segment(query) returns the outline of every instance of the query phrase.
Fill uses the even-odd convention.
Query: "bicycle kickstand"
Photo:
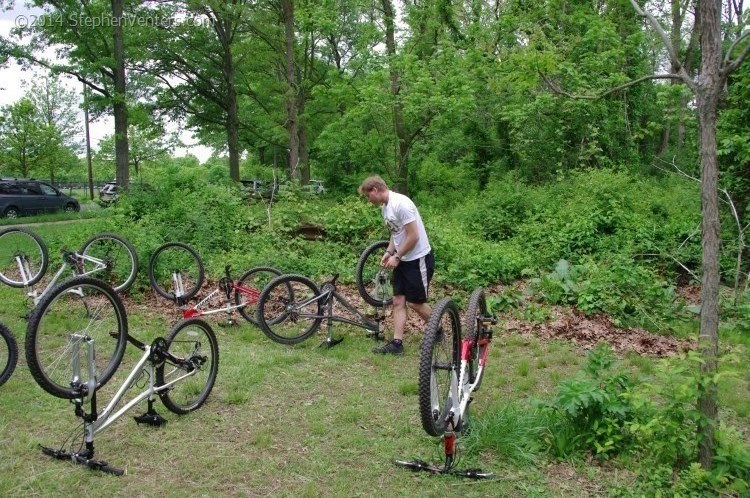
[[[344,340],[343,336],[339,338],[333,338],[333,298],[329,297],[327,305],[327,328],[328,334],[325,340],[320,343],[318,347],[325,347],[329,349],[335,346],[340,343]]]

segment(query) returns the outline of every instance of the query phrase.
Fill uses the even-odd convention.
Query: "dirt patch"
[[[611,318],[603,314],[599,314],[588,316],[577,310],[568,310],[557,308],[553,310],[553,318],[545,323],[532,323],[509,317],[507,324],[507,329],[516,331],[522,335],[531,336],[543,339],[564,339],[569,340],[585,350],[591,349],[600,341],[608,342],[616,352],[621,353],[632,351],[642,355],[662,357],[675,355],[685,350],[694,349],[696,345],[695,341],[679,340],[673,337],[663,336],[651,333],[639,328],[619,328],[612,322]]]
[[[517,312],[506,313],[501,320],[507,330],[516,332],[524,336],[545,340],[558,339],[568,340],[585,350],[591,349],[600,341],[607,341],[615,351],[621,354],[632,351],[642,355],[661,357],[675,355],[683,351],[697,348],[695,340],[680,340],[673,337],[658,335],[639,328],[619,328],[607,315],[599,314],[588,316],[577,310],[559,307],[552,307],[552,318],[543,323],[530,322],[518,318]],[[126,308],[137,308],[139,312],[153,318],[167,316],[173,317],[173,321],[179,321],[181,313],[177,305],[160,297],[149,288],[137,303],[125,296]],[[337,283],[337,291],[359,310],[369,315],[374,312],[374,307],[365,304],[354,285],[344,285]],[[425,328],[425,322],[414,312],[409,310],[405,330],[407,336],[420,340]],[[679,294],[690,304],[698,303],[700,298],[700,288],[696,286],[683,286],[678,289]],[[192,306],[216,288],[217,282],[207,282],[191,303]],[[383,329],[387,338],[392,337],[393,326],[391,308],[388,306]],[[335,306],[335,313],[352,319],[356,317],[341,306]],[[485,291],[489,295],[502,293],[504,286],[498,285]],[[523,282],[517,282],[513,287],[523,292]]]

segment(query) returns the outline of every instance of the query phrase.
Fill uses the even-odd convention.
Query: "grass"
[[[82,211],[74,213],[67,213],[63,211],[53,213],[19,217],[10,219],[6,218],[0,218],[0,227],[10,225],[33,225],[43,223],[88,219],[99,218],[104,218],[108,216],[108,212],[97,204],[89,201],[81,201]]]
[[[497,328],[481,390],[475,394],[471,407],[473,433],[461,443],[463,467],[480,467],[498,475],[489,483],[411,473],[392,466],[394,458],[441,460],[441,445],[422,431],[418,409],[417,370],[420,332],[407,332],[403,358],[376,356],[369,351],[373,344],[360,330],[341,326],[336,330],[347,338],[332,350],[317,348],[323,334],[296,346],[283,346],[268,339],[259,329],[244,321],[233,327],[220,327],[216,320],[210,320],[220,344],[219,376],[213,392],[202,409],[182,417],[170,413],[157,401],[154,408],[170,422],[162,428],[137,426],[130,416],[145,412],[144,402],[96,437],[97,456],[128,472],[122,477],[104,475],[41,455],[38,445],[59,446],[79,425],[70,403],[45,394],[32,380],[22,354],[14,376],[0,390],[0,481],[0,496],[58,495],[137,496],[213,495],[248,496],[431,496],[451,494],[466,496],[589,496],[604,494],[612,485],[627,486],[630,473],[589,463],[550,462],[535,443],[540,422],[530,406],[531,399],[549,399],[558,383],[576,373],[586,354],[564,341],[539,341]],[[165,335],[180,313],[176,309],[149,307],[147,299],[128,299],[127,309],[131,333],[144,342]],[[747,394],[750,378],[746,372],[721,384],[722,408],[747,432],[750,422]],[[0,287],[0,320],[11,329],[23,347],[25,301],[22,290]],[[57,224],[38,228],[46,240],[79,244],[91,234],[107,229],[105,219],[88,224],[85,234]],[[138,351],[130,345],[120,370],[100,394],[99,404],[106,402],[137,359]],[[630,354],[625,361],[645,376],[651,374],[654,360]]]

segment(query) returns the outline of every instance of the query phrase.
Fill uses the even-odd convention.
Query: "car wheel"
[[[8,207],[5,211],[4,216],[7,218],[18,218],[20,213],[19,212],[18,208],[14,207]]]
[[[74,204],[70,203],[65,206],[65,212],[71,213],[73,212],[77,212],[78,210],[76,206]]]

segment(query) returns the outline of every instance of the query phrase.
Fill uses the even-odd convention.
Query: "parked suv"
[[[76,212],[80,210],[80,203],[75,199],[62,193],[47,183],[32,179],[0,178],[0,213],[3,217],[14,218],[18,216],[63,210],[70,212]]]

